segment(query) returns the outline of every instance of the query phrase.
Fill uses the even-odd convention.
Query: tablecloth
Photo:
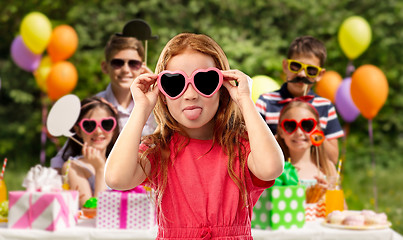
[[[150,230],[113,230],[99,229],[95,228],[95,219],[86,219],[84,220],[79,220],[78,224],[73,228],[51,232],[43,230],[30,230],[8,229],[6,223],[0,223],[0,240],[31,240],[35,239],[48,240],[104,240],[133,239],[138,240],[142,239],[146,240],[155,239],[157,231],[156,227]],[[378,230],[353,230],[335,229],[323,226],[319,220],[314,222],[307,222],[304,227],[300,229],[282,230],[271,231],[267,230],[252,229],[252,235],[255,240],[289,240],[293,239],[304,240],[351,240],[355,239],[364,240],[403,240],[403,237],[390,228]]]

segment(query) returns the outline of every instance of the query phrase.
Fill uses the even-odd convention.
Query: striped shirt
[[[267,93],[262,94],[256,102],[256,107],[258,111],[266,122],[273,133],[276,134],[280,111],[285,104],[277,103],[280,101],[289,98],[293,98],[293,97],[287,88],[287,83],[284,83],[278,91]],[[317,110],[319,114],[319,119],[320,125],[327,139],[335,139],[344,136],[344,133],[339,122],[335,108],[331,101],[316,94],[311,90],[310,90],[307,95],[312,95],[315,97],[309,101]]]

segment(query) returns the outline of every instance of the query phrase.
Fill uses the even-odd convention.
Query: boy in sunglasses
[[[119,134],[119,124],[117,120],[118,116],[115,107],[103,98],[96,97],[92,97],[83,100],[81,103],[81,108],[79,116],[76,123],[73,127],[75,134],[74,138],[83,143],[83,146],[74,141],[68,141],[62,157],[70,160],[63,163],[62,173],[63,177],[67,173],[67,182],[72,190],[79,190],[79,201],[81,208],[87,200],[92,197],[97,197],[99,193],[107,189],[105,184],[104,175],[104,170],[106,159],[114,144]]]
[[[274,92],[266,93],[262,94],[256,102],[256,107],[274,134],[276,135],[279,116],[279,114],[284,105],[283,100],[308,95],[315,96],[309,101],[317,110],[320,117],[320,124],[325,134],[326,138],[325,142],[327,155],[332,162],[336,164],[338,160],[339,151],[338,146],[338,138],[345,136],[339,122],[335,108],[331,101],[316,94],[311,90],[312,86],[321,79],[326,70],[323,67],[325,62],[327,53],[324,44],[320,41],[310,36],[303,36],[295,39],[291,44],[288,50],[287,59],[284,59],[282,63],[283,71],[286,77],[286,82],[282,85],[280,89]]]
[[[118,118],[120,129],[121,130],[126,123],[135,104],[131,96],[130,87],[134,79],[141,74],[146,73],[153,73],[144,63],[145,54],[142,42],[133,37],[122,36],[121,34],[113,34],[104,48],[105,59],[101,64],[102,71],[109,76],[111,81],[106,90],[99,93],[95,96],[101,97],[105,99],[115,106],[118,112]],[[150,115],[143,129],[143,135],[152,134],[156,127],[156,123],[153,115]],[[66,146],[63,147],[56,156],[51,159],[51,167],[60,170],[65,160],[60,156]]]

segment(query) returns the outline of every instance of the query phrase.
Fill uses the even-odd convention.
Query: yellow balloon
[[[41,54],[46,48],[51,36],[52,31],[52,27],[50,22],[48,18],[44,14],[37,12],[31,12],[23,18],[20,28],[20,33],[25,44],[33,53],[37,54]]]
[[[252,78],[253,82],[252,83],[252,99],[255,103],[261,94],[271,92],[279,89],[281,87],[280,86],[276,81],[269,77],[264,75],[257,75]]]
[[[36,82],[38,86],[43,92],[47,92],[47,78],[50,72],[52,66],[52,62],[49,56],[46,56],[42,58],[38,68],[34,71],[34,75]]]
[[[363,18],[358,16],[352,16],[343,21],[340,27],[338,34],[338,40],[341,48],[346,56],[351,60],[355,59],[363,53],[368,47],[371,41],[372,34],[370,26],[367,21]]]

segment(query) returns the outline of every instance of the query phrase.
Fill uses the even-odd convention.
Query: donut
[[[365,216],[365,224],[368,225],[383,225],[387,224],[387,215],[384,213],[375,214],[377,213],[373,214],[375,215]]]
[[[365,218],[364,216],[360,214],[361,215],[352,215],[346,216],[346,217],[342,222],[343,225],[350,226],[364,226],[365,222]]]
[[[344,213],[338,210],[336,210],[334,211],[329,214],[328,213],[327,219],[326,217],[328,223],[333,224],[341,224],[346,217]]]
[[[376,214],[374,211],[370,210],[362,210],[361,213],[363,215],[366,217],[369,216],[375,216]]]

